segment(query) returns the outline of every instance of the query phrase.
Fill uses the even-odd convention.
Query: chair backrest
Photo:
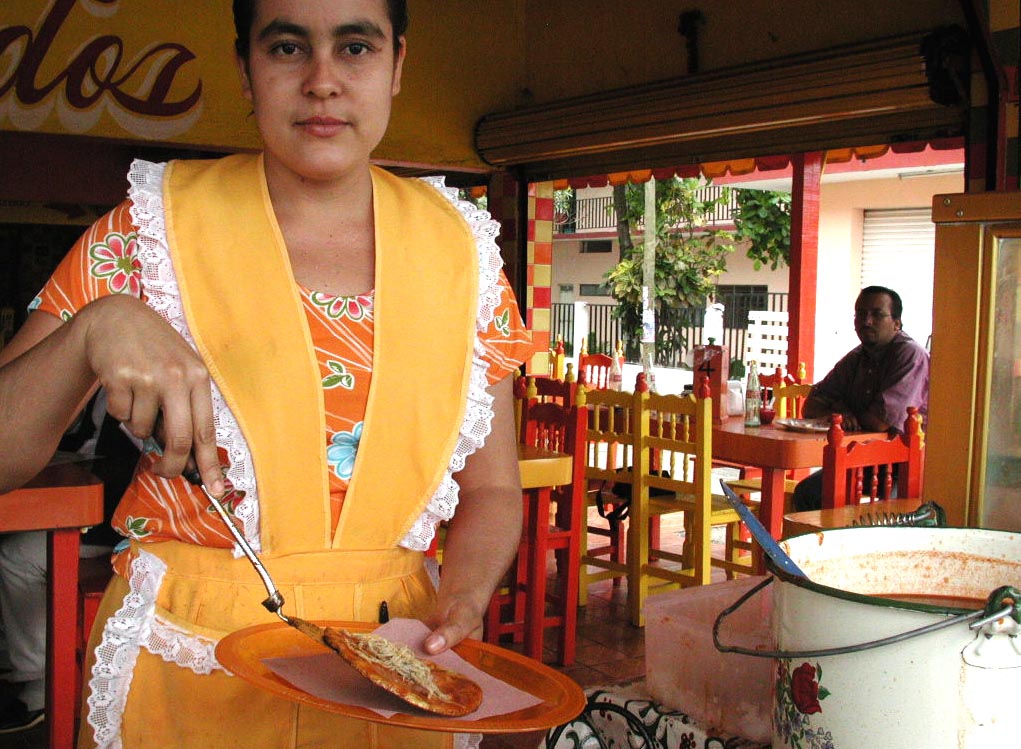
[[[610,375],[613,364],[613,358],[606,354],[590,354],[584,353],[579,357],[578,372],[578,379],[585,384],[588,390],[607,389],[610,384]]]
[[[802,418],[804,404],[813,386],[809,383],[780,385],[773,390],[774,407],[777,418]]]
[[[924,455],[924,434],[917,408],[909,407],[903,433],[886,439],[845,442],[841,416],[834,413],[823,455],[823,475],[822,508],[826,509],[891,498],[892,494],[894,466],[897,473],[898,498],[916,498],[921,496]],[[865,479],[866,468],[872,468],[870,481]]]
[[[634,393],[604,389],[588,391],[585,385],[580,385],[577,400],[579,407],[585,407],[587,414],[587,425],[585,441],[585,476],[591,482],[632,483],[635,461],[635,430],[638,420]]]
[[[784,384],[793,384],[795,380],[793,376],[786,372],[785,368],[781,366],[775,369],[771,374],[760,370],[759,375],[759,382],[762,387],[772,390]]]
[[[572,482],[583,492],[584,488],[584,467],[582,443],[587,425],[587,414],[584,408],[577,405],[551,402],[536,402],[529,407],[526,420],[522,427],[523,443],[546,450],[568,454],[575,458]]]
[[[515,398],[515,416],[519,440],[525,443],[530,441],[526,433],[530,418],[530,412],[534,405],[544,403],[552,403],[564,406],[569,406],[575,403],[577,383],[573,381],[573,373],[569,369],[567,374],[572,375],[572,379],[560,380],[544,376],[531,375],[519,377],[515,382],[514,392]]]
[[[712,404],[708,397],[696,398],[692,395],[664,395],[646,392],[641,399],[640,424],[639,429],[641,454],[637,459],[648,468],[642,479],[646,489],[655,488],[682,494],[710,497],[711,481],[711,452],[712,418],[706,407]]]
[[[650,490],[658,489],[684,498],[692,506],[690,523],[686,521],[686,532],[694,536],[685,540],[690,552],[689,565],[697,585],[710,582],[712,493],[712,404],[708,384],[705,380],[697,389],[699,396],[662,395],[646,392],[637,394],[640,398],[639,446],[636,457],[636,468],[642,472],[634,478],[641,507],[632,507],[632,518],[648,517],[649,513],[641,510],[649,504]]]
[[[555,345],[549,349],[549,362],[548,377],[555,379],[564,380],[566,372],[565,369],[565,347],[562,339],[558,339]]]
[[[771,402],[775,396],[776,389],[782,385],[793,384],[796,379],[782,366],[777,366],[773,372],[769,373],[768,371],[760,369],[759,374],[759,381],[762,392],[761,397],[762,404],[767,404]]]
[[[755,361],[761,371],[786,366],[788,361],[788,313],[757,310],[748,311],[748,326],[745,339],[744,363]]]

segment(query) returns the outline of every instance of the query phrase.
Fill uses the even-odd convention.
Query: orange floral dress
[[[326,414],[324,442],[328,462],[333,526],[337,523],[357,451],[370,383],[373,346],[373,292],[350,296],[335,296],[304,288],[299,288],[321,372]],[[67,320],[89,302],[106,295],[124,293],[145,299],[137,232],[132,222],[130,201],[124,202],[90,227],[59,266],[31,306]],[[234,542],[220,520],[209,512],[208,501],[182,478],[166,480],[149,471],[154,457],[143,454],[136,477],[116,511],[112,524],[123,536],[143,542],[173,539],[204,546],[231,548]],[[489,327],[480,333],[490,385],[512,372],[532,353],[533,346],[505,277],[500,275],[501,299]],[[414,336],[416,312],[408,309],[408,328]],[[430,333],[424,330],[419,334],[426,338]]]

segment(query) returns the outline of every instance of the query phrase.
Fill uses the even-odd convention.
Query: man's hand
[[[842,420],[842,427],[844,431],[861,431],[862,429],[860,422],[856,415],[849,411],[841,412]]]

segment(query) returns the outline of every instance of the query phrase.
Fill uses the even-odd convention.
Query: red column
[[[795,155],[792,160],[793,170],[791,221],[791,253],[788,309],[789,313],[788,371],[796,372],[800,362],[805,362],[807,382],[814,382],[814,345],[816,322],[819,228],[819,211],[820,189],[824,155],[821,151]]]

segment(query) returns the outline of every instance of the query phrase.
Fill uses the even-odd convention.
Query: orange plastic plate
[[[232,673],[257,687],[287,699],[336,713],[365,720],[443,732],[504,733],[544,730],[571,720],[581,712],[586,700],[583,689],[570,678],[535,660],[509,650],[475,640],[465,640],[453,649],[464,660],[491,675],[542,700],[539,704],[509,713],[476,720],[467,720],[420,714],[397,714],[386,717],[366,708],[326,700],[307,693],[276,675],[263,663],[264,659],[320,655],[328,649],[284,622],[252,626],[230,634],[217,643],[216,654],[219,662]],[[321,625],[357,631],[368,631],[375,628],[373,624],[350,622],[316,622]]]

